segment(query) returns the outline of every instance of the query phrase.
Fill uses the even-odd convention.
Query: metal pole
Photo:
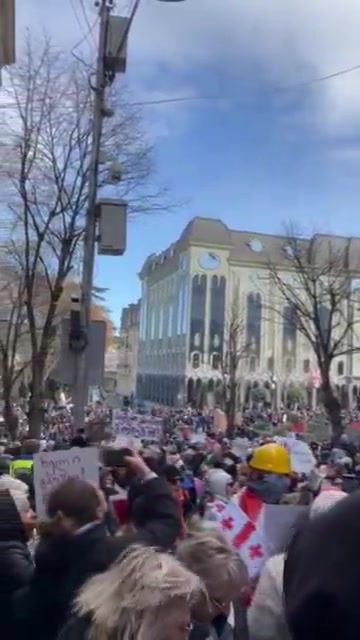
[[[88,203],[85,226],[83,249],[82,281],[80,303],[80,313],[83,326],[89,337],[90,321],[90,313],[92,297],[94,263],[95,257],[96,227],[97,229],[96,214],[97,190],[100,146],[101,142],[102,126],[106,84],[105,77],[104,62],[106,46],[106,40],[110,7],[107,0],[101,0],[99,11],[100,21],[96,76],[93,121],[92,144],[90,162],[88,189]],[[82,353],[78,354],[75,360],[74,391],[74,412],[75,428],[84,427],[85,419],[84,408],[88,402],[87,354],[89,346]]]

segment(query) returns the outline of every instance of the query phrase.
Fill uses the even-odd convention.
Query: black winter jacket
[[[19,541],[0,541],[0,608],[1,636],[5,638],[11,636],[13,622],[12,597],[17,591],[29,583],[32,577],[34,570],[34,566],[27,545]]]
[[[360,533],[360,490],[340,501],[326,512],[309,521],[296,535],[289,547],[284,565],[284,597],[286,616],[291,635],[294,640],[355,640],[359,637],[360,621],[359,591],[360,561],[359,547]]]

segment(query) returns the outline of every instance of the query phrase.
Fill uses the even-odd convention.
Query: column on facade
[[[239,387],[240,385],[240,406],[243,406],[245,402],[246,383],[247,382],[244,379],[240,381]]]
[[[313,385],[311,389],[311,407],[314,411],[316,409],[317,405],[317,388]]]

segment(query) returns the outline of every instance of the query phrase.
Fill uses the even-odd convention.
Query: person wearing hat
[[[261,515],[263,504],[279,504],[284,496],[289,490],[290,484],[291,464],[289,452],[281,445],[277,443],[271,442],[262,445],[254,449],[248,458],[247,462],[249,471],[245,487],[238,493],[238,505],[246,514],[252,522],[256,523]]]

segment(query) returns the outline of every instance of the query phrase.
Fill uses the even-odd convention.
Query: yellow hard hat
[[[291,472],[291,462],[289,452],[282,445],[275,443],[268,443],[258,447],[254,450],[248,463],[249,468],[267,473],[272,473],[282,475],[289,475]]]

